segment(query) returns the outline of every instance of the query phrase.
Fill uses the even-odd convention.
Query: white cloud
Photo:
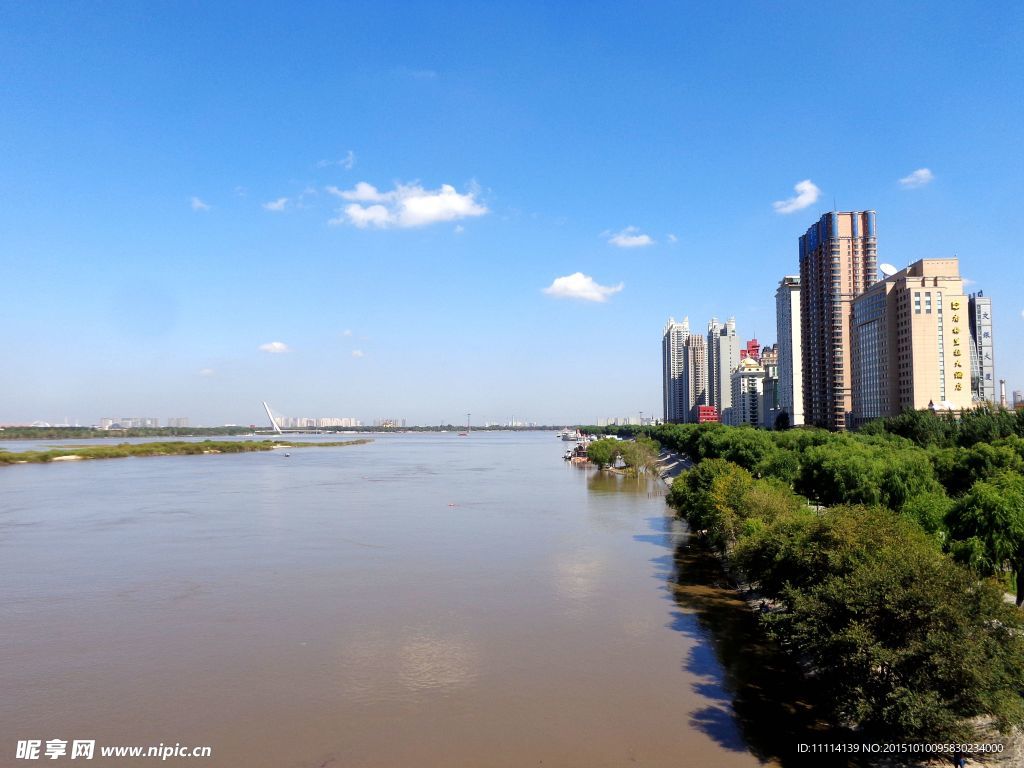
[[[342,332],[342,335],[346,337],[350,337],[353,335],[353,331],[351,329],[347,329]]]
[[[460,235],[464,233],[465,232],[465,228],[463,225],[459,224],[454,227],[454,233]]]
[[[351,355],[354,358],[363,358],[364,356],[364,352],[360,350],[356,349],[357,350],[352,350]]]
[[[263,209],[272,212],[283,212],[286,208],[288,201],[288,197],[282,197],[273,201],[267,202],[262,204]]]
[[[667,236],[667,238],[668,242],[672,243],[676,243],[678,242],[678,238],[675,234],[671,233],[670,232]]]
[[[289,347],[285,343],[278,341],[272,341],[259,346],[259,350],[274,354],[281,354],[289,351]]]
[[[190,201],[191,209],[194,211],[209,211],[211,207],[201,199],[197,196],[193,196]]]
[[[797,194],[789,199],[774,202],[773,207],[775,211],[782,214],[786,214],[801,210],[811,205],[819,199],[821,191],[811,180],[807,179],[797,183],[794,188]]]
[[[488,214],[486,206],[476,200],[478,192],[472,189],[464,194],[458,193],[453,186],[445,184],[436,190],[427,190],[418,184],[397,184],[393,190],[385,192],[366,182],[359,182],[351,190],[343,190],[333,186],[325,188],[329,193],[351,202],[328,222],[335,225],[347,222],[361,228],[410,228]]]
[[[621,282],[616,286],[603,286],[595,282],[593,278],[577,271],[571,275],[555,278],[551,285],[543,290],[545,294],[560,298],[572,298],[597,302],[605,302],[612,295],[622,290],[624,286]]]
[[[1022,319],[1024,319],[1024,309],[1022,309],[1021,314]]]
[[[910,174],[899,179],[899,183],[906,188],[914,188],[924,186],[934,180],[934,174],[927,168],[922,168],[914,171]]]
[[[356,162],[356,155],[352,150],[348,150],[343,158],[336,160],[332,160],[326,159],[318,161],[316,165],[320,168],[333,167],[340,167],[350,171],[354,166]]]
[[[376,187],[366,182],[358,182],[352,190],[343,190],[335,186],[327,186],[326,191],[331,194],[342,198],[349,201],[368,202],[381,202],[388,199],[387,194],[379,192]]]
[[[199,370],[198,374],[203,377],[211,377],[215,375],[214,369],[210,368],[204,368]]]
[[[438,76],[438,71],[431,69],[421,69],[401,68],[399,71],[413,79],[420,80],[435,80]]]
[[[634,226],[629,226],[623,230],[610,236],[608,242],[613,245],[623,248],[629,248],[649,246],[656,242],[649,235],[639,233],[639,229]]]

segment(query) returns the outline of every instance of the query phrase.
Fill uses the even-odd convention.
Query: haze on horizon
[[[878,260],[903,266],[921,258],[958,256],[970,287],[994,298],[996,371],[1009,390],[1024,389],[1024,272],[1014,233],[1021,226],[1024,5],[877,4],[838,14],[813,3],[728,9],[657,2],[640,6],[446,3],[282,6],[230,3],[205,6],[111,3],[101,5],[5,4],[0,7],[0,144],[6,151],[0,182],[0,257],[4,278],[0,424],[36,421],[96,423],[103,416],[189,417],[192,424],[263,423],[262,399],[285,415],[407,419],[409,424],[520,419],[546,424],[590,422],[603,417],[661,413],[660,336],[670,314],[702,329],[711,317],[736,316],[740,338],[775,342],[774,291],[782,275],[797,273],[797,237],[827,209],[878,211]]]

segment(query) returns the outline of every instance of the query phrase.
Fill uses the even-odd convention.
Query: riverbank
[[[362,438],[353,440],[326,442],[306,442],[273,440],[251,441],[182,441],[141,443],[137,444],[123,443],[112,446],[66,446],[40,451],[9,452],[0,448],[0,465],[7,465],[137,457],[194,455],[257,452],[286,448],[327,447],[340,447],[360,445],[370,443],[372,439]]]
[[[770,492],[781,493],[780,489],[751,478],[747,485],[743,473],[721,474],[727,470],[701,462],[693,477],[680,481],[672,495],[677,514],[682,514],[699,528],[706,528],[691,546],[716,560],[718,576],[710,586],[727,589],[742,605],[741,611],[757,618],[757,642],[776,647],[775,655],[792,668],[792,685],[806,684],[811,695],[802,704],[833,722],[845,722],[845,718],[836,719],[827,715],[829,697],[835,694],[831,686],[820,688],[821,670],[835,671],[833,654],[812,654],[821,648],[809,645],[811,652],[798,655],[771,638],[792,637],[794,632],[778,631],[784,620],[793,623],[794,609],[777,590],[771,592],[773,572],[767,571],[752,546],[759,542],[750,533],[729,537],[729,531],[737,531],[737,518],[772,509],[770,501],[781,502],[782,496],[770,497]],[[1021,765],[1022,753],[1020,731],[1015,728],[1001,734],[997,731],[995,718],[984,713],[966,717],[958,723],[948,716],[949,726],[960,729],[959,739],[969,738],[974,743],[999,745],[1002,752],[980,755],[967,761],[967,765],[1009,766]],[[859,744],[864,765],[896,766],[922,768],[949,764],[951,756],[922,749],[921,755],[890,755],[869,753],[862,750],[872,746],[858,730],[831,725],[832,743]],[[848,509],[843,522],[864,530],[854,530],[853,539],[869,538],[870,531],[891,522],[883,515],[881,519],[861,520]],[[682,457],[670,452],[662,452],[661,476],[669,487],[682,472]],[[867,625],[879,609],[873,609],[870,578],[857,582],[862,588],[855,598]],[[915,552],[913,534],[896,525],[894,536],[898,534],[906,546],[900,549],[903,557],[910,558]],[[949,742],[953,737],[944,737],[938,736],[907,735],[906,743]],[[765,595],[753,589],[746,572],[752,563],[760,577],[756,584],[769,586]],[[978,624],[976,612],[969,612],[961,608],[963,624]],[[722,494],[728,495],[727,489],[743,497],[723,507]],[[963,651],[954,632],[947,631],[943,639]],[[1012,613],[1000,612],[997,606],[988,605],[988,610],[998,612],[1006,623],[1015,618]],[[948,562],[936,562],[928,573],[951,568]],[[916,558],[923,559],[929,555],[930,549],[917,547]],[[828,525],[828,519],[815,512],[820,526]],[[892,601],[897,607],[887,609],[896,612],[900,603],[898,594]],[[911,644],[905,643],[896,646],[897,653]],[[916,692],[927,689],[925,684],[912,688]],[[696,579],[694,574],[682,574],[680,578]],[[788,577],[796,580],[800,574],[794,571]],[[915,604],[928,604],[926,599],[918,599]],[[866,649],[877,652],[878,643]],[[867,679],[871,673],[865,669],[862,679]],[[781,517],[787,513],[780,507],[777,514]],[[831,516],[838,516],[841,510],[833,510]],[[738,697],[733,704],[738,708],[741,701]]]

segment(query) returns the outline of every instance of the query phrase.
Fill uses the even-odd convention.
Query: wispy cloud
[[[794,189],[797,194],[789,199],[774,202],[773,207],[776,212],[783,214],[792,213],[803,209],[813,204],[819,199],[821,191],[811,180],[807,179],[795,184]]]
[[[436,70],[424,68],[425,69],[420,69],[402,68],[400,71],[413,79],[420,80],[433,80],[438,77],[438,73]]]
[[[667,236],[668,243],[673,243],[673,244],[678,242],[678,238],[675,234],[671,233],[670,232]]]
[[[272,341],[259,346],[259,350],[274,354],[281,354],[289,351],[288,345],[279,341]]]
[[[545,294],[559,298],[569,298],[597,302],[605,302],[612,295],[621,291],[624,287],[623,283],[613,286],[603,286],[599,284],[591,277],[579,272],[570,275],[556,278],[549,287],[542,290]]]
[[[272,212],[283,212],[287,207],[289,200],[287,197],[281,197],[273,201],[267,202],[262,204],[262,209]]]
[[[335,160],[329,159],[323,159],[317,162],[317,168],[340,167],[346,170],[351,170],[356,163],[356,156],[353,150],[348,150],[343,158]]]
[[[215,370],[211,368],[203,368],[198,371],[198,375],[202,377],[213,377],[215,374]]]
[[[191,209],[198,212],[203,211],[209,211],[212,207],[203,201],[203,200],[196,196],[192,196],[190,202]]]
[[[465,232],[465,228],[463,225],[459,224],[454,227],[454,230],[453,230],[455,234],[460,235],[464,233]]]
[[[629,226],[619,232],[613,234],[606,232],[610,244],[623,248],[629,248],[649,246],[656,242],[649,235],[641,233],[637,227],[633,226]]]
[[[350,337],[353,336],[353,331],[350,329],[346,329],[342,332],[342,336],[346,337]]]
[[[352,350],[351,355],[354,358],[362,358],[365,356],[363,351],[358,349],[354,349],[356,350]]]
[[[915,188],[927,185],[935,179],[934,174],[927,168],[921,168],[914,171],[908,175],[899,179],[899,184],[906,188]]]
[[[366,182],[359,182],[351,190],[342,190],[335,186],[326,187],[327,192],[351,203],[338,211],[338,216],[328,222],[333,225],[350,223],[360,228],[410,228],[488,214],[488,208],[476,199],[478,191],[472,188],[465,193],[459,193],[453,186],[445,184],[436,190],[428,190],[417,184],[397,184],[393,190],[385,192]]]

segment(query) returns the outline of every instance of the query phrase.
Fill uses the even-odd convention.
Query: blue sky
[[[4,279],[0,422],[97,420],[102,416],[189,416],[193,423],[255,422],[263,399],[288,416],[400,417],[416,423],[523,418],[555,424],[660,410],[660,333],[669,314],[703,327],[711,315],[736,317],[741,337],[775,341],[774,291],[780,276],[797,272],[797,237],[826,210],[877,209],[880,259],[902,266],[919,258],[959,255],[962,273],[994,300],[997,375],[1024,389],[1024,272],[1018,240],[1024,185],[1024,7],[1017,3],[877,3],[827,9],[823,3],[646,4],[397,2],[368,4],[0,3],[0,262]],[[814,202],[786,214],[776,210],[806,179]]]

